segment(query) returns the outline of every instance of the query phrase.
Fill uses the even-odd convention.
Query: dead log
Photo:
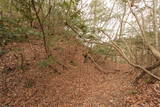
[[[146,69],[149,71],[151,71],[155,69],[160,66],[160,61],[157,61],[156,63],[152,65],[145,68]],[[144,71],[139,74],[141,75],[138,75],[135,79],[133,83],[136,84],[137,84],[139,80],[145,76],[146,72],[145,73]]]

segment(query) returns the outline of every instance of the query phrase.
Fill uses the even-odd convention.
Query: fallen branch
[[[158,62],[148,67],[145,68],[148,70],[152,70],[160,66],[160,61],[158,61]]]
[[[157,62],[157,63],[145,68],[146,69],[150,71],[155,69],[160,66],[160,61]],[[143,71],[144,72],[140,72],[142,73],[136,77],[133,83],[136,84],[140,79],[144,77],[146,73]]]
[[[98,64],[96,62],[92,56],[88,54],[87,53],[88,58],[93,62],[99,71],[107,75],[109,74],[107,73],[113,73],[111,72],[105,72],[105,70]]]
[[[106,34],[103,30],[102,33],[106,35],[110,40],[112,44],[112,45],[118,52],[128,63],[129,64],[134,67],[143,71],[149,75],[160,81],[160,77],[159,77],[155,75],[145,68],[139,65],[132,63],[127,57],[122,49],[114,42],[112,40],[108,34]]]

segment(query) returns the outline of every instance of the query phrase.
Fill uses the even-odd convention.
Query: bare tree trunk
[[[159,50],[159,42],[158,33],[157,20],[157,2],[158,4],[157,0],[153,0],[153,23],[154,27],[155,39],[156,48]]]
[[[11,0],[9,2],[10,6],[9,7],[9,12],[11,18],[13,14],[12,13],[12,9],[13,1]]]
[[[48,50],[46,37],[44,29],[44,27],[40,18],[38,14],[38,12],[35,5],[35,1],[34,0],[30,1],[32,2],[32,4],[34,11],[36,15],[36,17],[40,26],[43,36],[43,40],[45,51],[48,57]]]
[[[135,18],[138,25],[140,29],[141,33],[141,37],[144,41],[144,43],[152,53],[154,57],[155,55],[156,59],[160,60],[160,52],[154,47],[153,47],[147,39],[145,33],[145,32],[139,21],[138,17],[137,16],[131,7],[129,3],[129,7],[131,11],[131,12]]]
[[[0,11],[0,21],[2,19],[3,15],[3,11],[1,9]]]
[[[155,75],[145,68],[130,61],[124,52],[116,43],[112,41],[111,37],[103,31],[101,32],[108,37],[112,44],[112,45],[119,53],[124,59],[125,60],[129,63],[127,64],[129,64],[134,67],[143,71],[156,79],[160,81],[160,77],[159,77]],[[156,67],[157,67],[157,66],[156,65]]]

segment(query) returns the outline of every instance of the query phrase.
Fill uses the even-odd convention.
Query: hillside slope
[[[45,54],[41,41],[34,40],[29,43],[12,43],[6,46],[5,49],[7,53],[0,57],[1,58],[0,62],[1,80],[0,89],[1,95],[1,107],[124,107],[128,105],[127,96],[133,93],[135,89],[131,84],[131,80],[133,79],[133,75],[128,66],[124,64],[116,64],[111,61],[105,61],[101,56],[97,55],[92,55],[94,59],[97,59],[97,63],[105,70],[106,74],[100,71],[93,62],[89,59],[85,60],[84,54],[86,54],[88,50],[87,48],[77,43],[69,43],[59,42],[51,49],[50,49],[53,56],[52,61],[50,59],[46,61],[45,58]]]

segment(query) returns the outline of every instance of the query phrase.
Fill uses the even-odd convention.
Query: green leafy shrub
[[[56,61],[55,57],[51,56],[50,57],[44,60],[38,62],[37,65],[42,68],[44,68],[48,66],[56,63]]]
[[[1,46],[6,44],[10,42],[23,42],[27,40],[28,39],[28,35],[41,35],[41,33],[40,32],[35,30],[35,29],[28,26],[26,26],[23,24],[20,23],[25,22],[23,21],[25,20],[16,18],[2,17],[4,18],[0,19],[0,44]]]
[[[0,35],[1,45],[3,45],[9,42],[14,41],[23,41],[27,38],[24,36],[25,29],[19,25],[18,24],[18,20],[16,19],[4,17],[4,19],[3,17],[0,21]]]

